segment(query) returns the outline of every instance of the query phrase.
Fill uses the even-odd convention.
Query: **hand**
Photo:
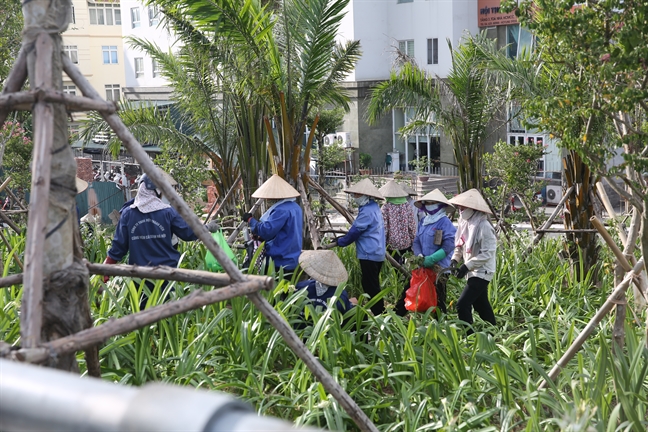
[[[323,245],[322,248],[324,249],[331,249],[338,246],[337,241],[338,240],[336,240],[331,243],[326,245]]]
[[[249,220],[254,216],[251,213],[247,212],[243,214],[242,219],[247,223],[249,223]]]
[[[213,220],[206,224],[206,228],[207,228],[209,232],[213,233],[217,232],[221,229],[220,225],[217,221]]]
[[[456,260],[451,260],[450,267],[452,268],[456,268],[458,264],[458,261]]]
[[[436,260],[432,255],[427,255],[429,256],[425,256],[423,262],[423,267],[428,268],[432,268],[434,264],[436,264],[437,261]]]
[[[103,264],[108,264],[113,265],[111,264],[116,264],[119,262],[108,256],[107,256]],[[104,275],[103,278],[103,282],[106,283],[108,282],[110,278],[108,275]]]
[[[469,271],[468,267],[464,264],[462,264],[460,268],[456,270],[455,275],[458,278],[464,278],[468,272]]]

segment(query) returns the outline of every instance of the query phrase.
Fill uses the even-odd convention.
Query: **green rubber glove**
[[[423,266],[427,268],[430,268],[435,264],[441,260],[446,257],[446,253],[443,249],[439,249],[434,253],[425,257],[423,262]]]

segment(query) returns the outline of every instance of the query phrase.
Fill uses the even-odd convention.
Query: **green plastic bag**
[[[222,230],[217,231],[219,232],[212,233],[212,236],[216,242],[225,252],[228,257],[237,265],[237,257],[228,244]],[[222,272],[224,269],[218,262],[213,255],[208,249],[205,258],[205,265],[207,270],[214,272]]]

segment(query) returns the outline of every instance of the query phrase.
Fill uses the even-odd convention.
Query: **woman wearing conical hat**
[[[407,201],[408,194],[402,187],[392,180],[391,180],[378,190],[386,201],[381,210],[384,223],[386,238],[386,244],[388,249],[396,252],[394,257],[399,264],[402,264],[402,257],[404,253],[410,250],[416,234],[417,228],[417,222]]]
[[[281,177],[275,174],[253,193],[251,197],[267,199],[273,204],[262,216],[260,220],[256,220],[251,213],[244,213],[243,218],[249,225],[251,232],[265,242],[265,251],[266,259],[271,258],[276,267],[283,267],[285,272],[292,272],[297,266],[302,247],[303,229],[303,217],[302,208],[295,202],[300,193]]]
[[[304,271],[310,278],[300,282],[294,287],[298,290],[305,289],[311,304],[315,307],[322,306],[325,310],[328,306],[328,300],[335,295],[338,286],[347,281],[348,274],[342,262],[334,251],[330,250],[310,250],[302,252],[299,258],[299,264]],[[342,290],[336,305],[337,309],[343,314],[350,310],[353,306],[346,290]]]
[[[419,223],[416,237],[414,240],[412,248],[415,255],[424,257],[423,267],[431,268],[437,265],[443,268],[449,267],[451,258],[455,245],[455,237],[456,229],[445,212],[451,205],[444,195],[439,189],[435,189],[413,203],[425,216]],[[446,313],[446,296],[445,285],[439,280],[437,286],[437,300],[439,309]],[[405,302],[406,292],[409,287],[408,283],[395,307],[395,313],[403,317],[406,313]]]
[[[356,246],[356,255],[359,260],[362,274],[361,279],[363,290],[373,299],[381,290],[379,276],[381,268],[385,259],[385,253],[386,249],[384,224],[380,208],[376,201],[383,198],[378,190],[369,179],[364,179],[344,191],[352,196],[359,207],[358,215],[346,235],[338,238],[336,242],[338,246],[345,247],[355,242]],[[381,298],[371,309],[374,315],[381,314],[384,310],[384,302]]]
[[[488,286],[495,273],[497,241],[493,227],[488,219],[488,215],[492,213],[487,203],[477,189],[471,189],[454,197],[450,201],[460,212],[458,227],[455,237],[455,251],[452,257],[452,263],[454,267],[463,260],[461,267],[456,271],[455,275],[460,278],[467,277],[467,283],[457,303],[458,317],[469,324],[473,324],[472,311],[473,307],[483,320],[496,325],[495,315],[488,298]],[[473,329],[469,329],[468,334],[472,333]]]

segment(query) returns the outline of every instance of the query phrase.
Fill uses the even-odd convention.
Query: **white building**
[[[477,34],[478,0],[388,0],[384,1],[350,0],[339,34],[339,41],[360,40],[362,55],[354,72],[348,78],[347,86],[352,95],[352,111],[346,116],[343,130],[351,133],[351,139],[359,144],[359,151],[372,155],[372,167],[384,166],[387,153],[393,153],[392,170],[407,169],[406,161],[425,155],[448,162],[453,161],[451,147],[440,139],[435,131],[416,137],[410,137],[408,144],[396,131],[406,123],[408,113],[396,109],[391,116],[385,115],[377,126],[369,126],[366,121],[366,112],[370,97],[370,89],[379,82],[388,79],[394,65],[395,53],[397,49],[416,59],[416,63],[431,74],[445,78],[451,66],[451,56],[447,41],[456,46],[466,32]]]
[[[124,96],[127,100],[136,101],[148,101],[152,103],[164,103],[169,101],[171,90],[166,79],[161,76],[159,67],[155,60],[146,53],[132,46],[129,42],[128,37],[134,37],[152,42],[165,52],[173,48],[176,39],[160,22],[162,15],[154,5],[145,6],[143,2],[136,0],[121,0],[122,25],[121,29],[124,40],[124,55],[125,81]]]

